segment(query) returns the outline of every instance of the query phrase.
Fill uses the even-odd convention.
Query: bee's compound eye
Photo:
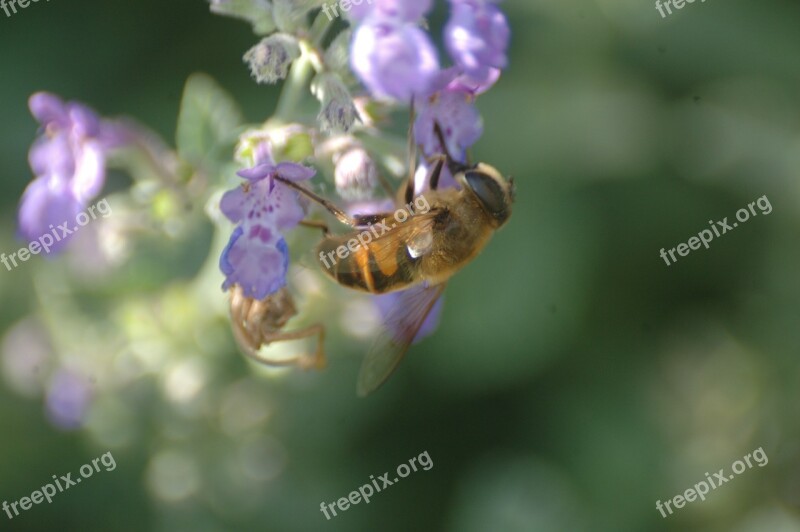
[[[482,204],[487,213],[491,215],[501,224],[507,219],[509,206],[506,198],[506,194],[502,186],[498,183],[496,179],[486,173],[479,170],[473,170],[465,173],[465,180],[469,187]]]

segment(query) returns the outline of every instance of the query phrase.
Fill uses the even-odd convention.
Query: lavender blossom
[[[409,102],[412,97],[427,94],[439,70],[439,63],[436,50],[427,33],[415,25],[389,18],[368,17],[365,22],[356,29],[351,47],[351,66],[364,84],[376,98]]]
[[[349,200],[356,200],[369,197],[378,181],[378,170],[376,164],[366,151],[359,146],[348,150],[338,156],[335,161],[335,177],[336,189],[343,198]]]
[[[88,382],[84,377],[73,372],[63,370],[56,373],[51,382],[46,397],[46,407],[48,415],[54,425],[64,429],[75,429],[81,426],[91,403],[92,393]]]
[[[261,300],[285,286],[289,259],[288,247],[282,235],[298,225],[305,215],[304,209],[296,192],[286,185],[275,180],[276,176],[293,181],[303,181],[315,176],[315,170],[302,165],[288,162],[275,164],[264,150],[256,150],[262,154],[254,167],[238,172],[239,176],[247,180],[245,184],[225,193],[221,201],[220,208],[227,218],[238,224],[220,258],[220,268],[226,277],[222,288],[226,290],[235,284],[241,286],[246,296]]]
[[[451,16],[445,28],[445,42],[449,53],[459,67],[472,78],[486,81],[492,74],[490,69],[504,69],[507,65],[507,50],[510,38],[510,30],[505,14],[490,0],[450,0],[452,8]]]
[[[466,157],[466,150],[478,140],[482,134],[483,129],[481,117],[474,105],[472,95],[462,91],[446,90],[422,102],[414,126],[414,135],[417,142],[422,148],[424,154],[430,156],[439,153],[444,153],[443,148],[456,160],[464,162]],[[442,147],[433,127],[437,122],[440,126],[446,145]]]
[[[360,22],[370,16],[374,17],[391,18],[408,22],[416,22],[426,13],[432,8],[432,0],[366,0],[357,5],[353,3],[348,14],[350,19],[355,21]]]
[[[476,96],[489,90],[498,80],[502,71],[497,68],[489,68],[484,72],[485,76],[481,77],[477,77],[466,73],[456,66],[453,66],[440,72],[433,83],[433,92],[437,92],[443,90],[458,91],[467,93],[473,96]]]
[[[114,125],[99,118],[94,111],[82,104],[73,102],[65,103],[57,96],[42,91],[31,96],[29,106],[32,114],[42,126],[42,132],[29,151],[29,163],[36,177],[29,185],[23,194],[19,209],[19,235],[30,242],[51,231],[53,227],[72,221],[102,189],[105,179],[105,163],[108,150],[126,142],[125,133]],[[60,251],[70,239],[69,234],[50,248],[50,253]]]

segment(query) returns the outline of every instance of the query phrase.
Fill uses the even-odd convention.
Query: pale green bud
[[[351,96],[338,74],[327,72],[317,75],[312,84],[312,91],[321,103],[321,110],[317,118],[323,132],[348,132],[358,117],[358,113]]]
[[[280,33],[276,33],[265,38],[245,54],[243,58],[250,68],[252,77],[259,83],[267,83],[272,84],[286,77],[290,66],[294,60],[300,56],[300,49],[297,39],[290,35]]]

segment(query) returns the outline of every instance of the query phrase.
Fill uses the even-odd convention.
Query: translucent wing
[[[387,315],[380,332],[363,361],[358,380],[357,391],[358,395],[363,397],[374,391],[384,383],[395,369],[407,351],[431,310],[445,289],[446,282],[432,286],[420,285],[401,292],[397,301]]]
[[[394,222],[392,218],[387,218],[386,225],[389,229],[386,233],[378,237],[369,244],[369,248],[375,259],[376,265],[382,265],[387,262],[394,262],[398,249],[398,242],[406,247],[410,256],[416,259],[429,251],[433,243],[433,232],[437,217],[441,211],[437,209],[433,209],[427,213],[415,215],[403,223]]]

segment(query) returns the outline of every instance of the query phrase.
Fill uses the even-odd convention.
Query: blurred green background
[[[333,304],[323,310],[331,331],[328,368],[319,374],[265,372],[246,363],[233,346],[224,319],[207,320],[185,286],[202,266],[209,236],[201,230],[166,258],[157,247],[141,250],[145,264],[97,290],[89,279],[74,281],[66,260],[33,260],[10,272],[0,269],[2,348],[0,398],[0,500],[13,501],[110,450],[118,465],[10,521],[0,512],[0,530],[537,531],[800,531],[800,282],[800,4],[788,1],[696,1],[663,20],[651,2],[626,0],[516,1],[503,3],[513,26],[511,65],[499,84],[479,100],[486,132],[473,153],[517,179],[518,195],[513,218],[475,262],[450,281],[440,330],[412,350],[388,385],[366,400],[356,399],[353,385],[366,344],[335,331],[354,316]],[[270,116],[278,92],[252,83],[240,56],[257,41],[246,24],[211,15],[203,0],[115,2],[53,0],[32,5],[7,19],[0,11],[0,162],[3,167],[0,251],[15,251],[15,206],[30,177],[26,152],[37,130],[25,104],[30,93],[44,89],[88,103],[105,115],[131,115],[172,142],[184,81],[192,72],[207,72],[238,99],[249,122]],[[97,368],[105,391],[94,394],[85,427],[61,430],[49,422],[42,395],[53,359]],[[427,450],[433,465],[328,521],[318,509]],[[760,447],[770,459],[665,519],[654,507]],[[766,194],[773,208],[668,267],[658,255]],[[40,295],[60,292],[67,277],[83,295],[80,309],[66,308]],[[40,337],[40,322],[76,322],[65,345]],[[119,328],[131,342],[81,342],[81,338],[113,337]],[[445,9],[439,5],[432,25],[442,24]],[[125,177],[114,175],[110,188],[125,186]]]

